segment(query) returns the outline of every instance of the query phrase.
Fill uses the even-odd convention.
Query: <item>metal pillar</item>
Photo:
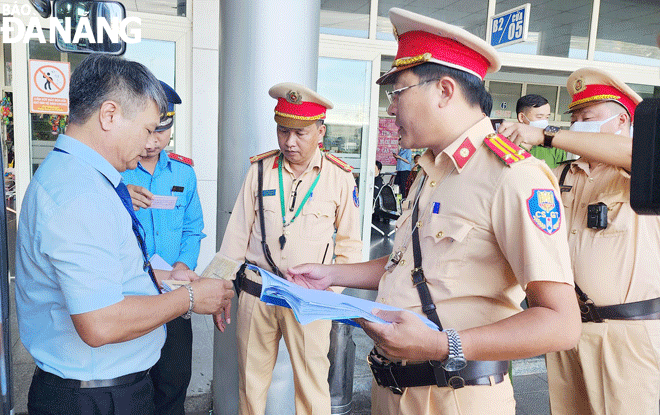
[[[315,89],[317,80],[320,8],[320,0],[299,0],[283,2],[276,0],[222,0],[220,6],[220,85],[219,116],[217,246],[219,248],[233,206],[249,164],[248,157],[277,147],[276,132],[273,110],[276,102],[268,94],[268,89],[278,82],[296,82]],[[214,341],[213,400],[215,414],[234,415],[238,414],[238,376],[235,327],[236,318],[234,316],[228,330],[224,334],[215,330]],[[288,360],[288,355],[278,360],[269,395],[267,413],[294,414],[292,377],[286,374],[287,368],[279,360]]]

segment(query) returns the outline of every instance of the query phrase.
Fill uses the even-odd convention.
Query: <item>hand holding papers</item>
[[[372,314],[371,310],[375,308],[394,311],[402,309],[384,304],[328,291],[315,290],[304,288],[279,277],[270,272],[248,263],[247,268],[259,273],[262,277],[262,287],[261,300],[267,303],[291,308],[297,320],[303,325],[316,320],[323,319],[335,320],[360,327],[350,319],[360,318],[379,323],[388,323],[388,322]],[[437,326],[425,317],[413,313],[429,327],[437,330]]]

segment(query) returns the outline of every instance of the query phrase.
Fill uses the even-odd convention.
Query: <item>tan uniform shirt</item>
[[[286,219],[287,223],[291,220],[320,171],[320,178],[313,192],[292,224],[284,228],[281,213],[277,155],[264,158],[263,185],[264,216],[267,241],[274,261],[283,273],[289,267],[305,263],[331,263],[334,253],[337,263],[361,262],[360,222],[356,188],[353,176],[328,160],[317,150],[307,169],[296,179],[285,159],[282,171]],[[220,250],[221,254],[240,262],[246,259],[265,269],[270,270],[262,249],[257,195],[258,183],[257,162],[250,167],[232,212]],[[287,240],[283,251],[278,240],[284,231]],[[294,210],[291,210],[293,191],[297,187]],[[337,233],[333,244],[335,229]]]
[[[655,216],[637,215],[630,206],[630,175],[623,169],[604,164],[598,164],[590,168],[588,162],[577,160],[571,167],[564,184],[572,187],[570,191],[561,194],[566,213],[569,243],[576,283],[597,305],[613,305],[650,299],[660,297],[660,217]],[[587,205],[604,202],[608,208],[608,223],[606,229],[596,230],[587,227]],[[558,178],[565,166],[560,166],[554,170]]]
[[[443,327],[461,330],[496,322],[520,311],[526,285],[532,281],[554,281],[573,284],[566,233],[566,223],[559,197],[557,181],[545,163],[532,157],[507,166],[482,142],[493,130],[489,119],[485,117],[434,158],[429,150],[418,160],[425,174],[418,174],[398,220],[394,251],[405,250],[402,261],[390,272],[384,273],[379,286],[378,301],[407,309],[422,314],[420,298],[410,279],[413,263],[412,242],[406,243],[410,239],[412,206],[422,177],[428,175],[419,199],[420,239],[424,272]],[[560,214],[557,228],[549,233],[541,229],[532,217],[550,216]],[[535,197],[541,195],[548,213],[540,212]]]

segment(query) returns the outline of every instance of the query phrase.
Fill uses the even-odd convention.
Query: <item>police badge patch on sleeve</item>
[[[357,207],[359,207],[359,202],[358,187],[356,186],[354,186],[353,193],[352,191],[354,204]]]
[[[535,226],[544,232],[550,235],[554,234],[560,227],[561,223],[561,219],[559,202],[552,189],[533,189],[532,194],[527,200],[527,204],[528,212]]]

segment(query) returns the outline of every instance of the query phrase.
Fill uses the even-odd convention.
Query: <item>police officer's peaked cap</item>
[[[302,85],[294,83],[280,83],[270,88],[269,95],[278,101],[275,108],[275,114],[274,118],[278,125],[290,128],[303,128],[314,123],[319,120],[326,118],[326,109],[333,109],[333,104],[327,99],[321,96],[317,93]]]
[[[175,114],[175,104],[179,104],[182,102],[180,97],[175,90],[168,85],[164,82],[160,81],[162,87],[165,93],[167,100],[167,112],[161,116],[161,121],[155,130],[158,132],[167,130],[172,127],[173,122],[173,118]]]
[[[377,84],[383,85],[395,82],[395,74],[406,69],[428,62],[439,64],[457,69],[474,75],[483,80],[486,74],[496,72],[500,69],[501,63],[496,50],[482,39],[456,26],[405,10],[393,7],[389,12],[389,16],[394,29],[394,34],[398,42],[398,50],[391,69],[377,80]]]
[[[632,120],[634,117],[635,108],[643,99],[627,85],[623,82],[604,70],[593,68],[581,68],[571,74],[567,81],[567,89],[572,98],[572,102],[569,104],[567,114],[579,109],[602,102],[609,101],[616,102],[621,105],[626,109]]]

